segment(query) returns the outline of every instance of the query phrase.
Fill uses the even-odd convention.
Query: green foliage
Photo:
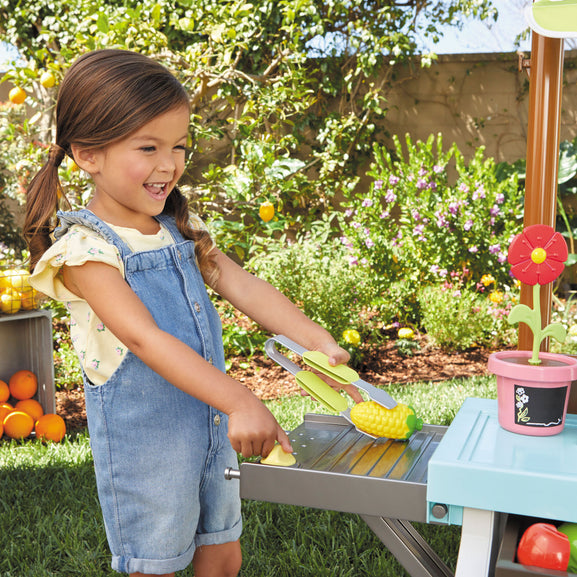
[[[215,214],[224,221],[219,233],[224,237],[226,246],[244,259],[252,253],[255,234],[277,235],[277,230],[308,227],[339,195],[351,193],[371,152],[371,143],[384,137],[387,91],[393,80],[391,64],[408,61],[415,53],[418,34],[438,38],[444,25],[460,26],[462,15],[485,19],[497,15],[489,0],[432,0],[416,3],[398,2],[376,3],[363,0],[324,2],[317,0],[254,0],[251,4],[234,0],[126,0],[73,0],[63,3],[52,0],[0,0],[0,34],[18,48],[24,60],[4,77],[28,91],[27,106],[38,115],[30,125],[14,118],[13,129],[22,130],[20,143],[9,144],[5,154],[11,157],[5,166],[26,162],[32,175],[43,161],[44,150],[33,142],[50,143],[54,132],[53,112],[58,83],[69,65],[79,54],[96,48],[117,47],[140,51],[157,58],[175,72],[189,90],[193,109],[191,119],[196,151],[184,181],[195,210],[206,217]],[[80,174],[62,170],[61,176],[73,205],[89,193],[86,180]],[[274,223],[265,224],[255,216],[262,201],[272,201],[280,215]],[[55,88],[45,88],[38,82],[44,70],[52,71],[57,81]],[[29,174],[14,173],[8,187],[26,186]],[[420,64],[429,66],[434,56],[425,54]],[[10,130],[0,127],[0,138],[5,143]],[[241,223],[236,228],[228,222]]]
[[[82,386],[83,382],[83,375],[79,360],[70,338],[70,334],[67,326],[57,326],[53,332],[53,338],[54,350],[53,354],[55,385],[56,389],[74,389]]]
[[[265,252],[255,255],[248,265],[259,277],[271,283],[301,308],[305,314],[326,328],[338,339],[346,329],[355,329],[362,334],[367,332],[367,327],[363,317],[369,306],[372,293],[370,280],[365,271],[352,269],[348,264],[344,249],[338,240],[330,238],[329,222],[318,223],[309,233],[298,237],[295,242],[281,242],[271,243]]]
[[[522,229],[522,196],[515,175],[499,181],[493,159],[484,157],[483,147],[478,149],[468,163],[455,145],[443,152],[441,136],[430,136],[427,142],[413,142],[407,134],[405,152],[399,139],[394,136],[395,148],[392,154],[380,145],[375,145],[375,160],[368,174],[374,179],[368,192],[353,195],[343,204],[347,209],[342,218],[343,244],[349,248],[351,265],[370,270],[372,276],[380,282],[380,289],[384,299],[395,283],[403,283],[404,299],[398,306],[414,309],[414,295],[419,287],[438,283],[456,274],[476,283],[485,274],[490,272],[500,284],[508,284],[507,248],[512,237]],[[409,320],[418,320],[418,311]],[[456,175],[453,180],[449,176],[453,171]]]
[[[489,296],[458,284],[446,283],[440,286],[425,286],[419,290],[418,295],[422,317],[422,325],[433,345],[449,350],[464,350],[477,346],[496,348],[504,344],[509,344],[515,340],[514,331],[507,322],[507,316],[516,297],[512,297],[507,293],[493,291]]]
[[[235,309],[226,301],[218,298],[216,305],[218,311],[223,322],[223,341],[225,356],[226,360],[229,356],[244,355],[249,359],[258,349],[262,349],[264,343],[268,337],[263,333],[261,328],[255,323]],[[227,369],[228,365],[229,361],[227,360]]]

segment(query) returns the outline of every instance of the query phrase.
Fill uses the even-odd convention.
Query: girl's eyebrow
[[[144,134],[144,135],[133,136],[132,139],[134,141],[147,141],[160,142],[163,140],[162,139],[156,136],[152,135],[148,135]],[[188,132],[181,136],[182,137],[175,139],[178,141],[182,140],[186,140],[188,137]]]

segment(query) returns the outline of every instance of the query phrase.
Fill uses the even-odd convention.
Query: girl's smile
[[[188,134],[189,112],[185,105],[158,116],[128,137],[97,150],[86,149],[75,152],[80,166],[92,175],[95,185],[95,191],[88,208],[104,220],[115,225],[138,229],[145,234],[155,234],[158,230],[158,224],[153,217],[162,212],[167,198],[184,171],[186,142]]]

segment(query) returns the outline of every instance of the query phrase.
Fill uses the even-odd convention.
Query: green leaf
[[[565,326],[559,323],[555,323],[549,325],[543,329],[542,338],[551,337],[555,338],[559,342],[563,342],[566,337],[567,331]]]
[[[577,175],[577,149],[572,141],[563,141],[560,146],[559,170],[558,173],[558,184],[563,184],[569,181]]]
[[[97,27],[100,32],[103,33],[108,33],[109,31],[109,23],[108,18],[105,12],[100,12],[98,15],[97,23]]]
[[[160,23],[161,11],[161,5],[159,4],[155,4],[153,8],[151,13],[151,17],[154,23],[156,24]]]
[[[531,324],[533,313],[532,309],[523,304],[519,304],[514,307],[511,310],[508,317],[508,323],[512,325],[519,322],[524,322],[531,326]]]

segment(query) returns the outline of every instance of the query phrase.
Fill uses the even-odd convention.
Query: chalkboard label
[[[549,427],[562,425],[566,398],[568,386],[553,388],[540,388],[515,385],[515,423],[522,426],[539,427]]]

